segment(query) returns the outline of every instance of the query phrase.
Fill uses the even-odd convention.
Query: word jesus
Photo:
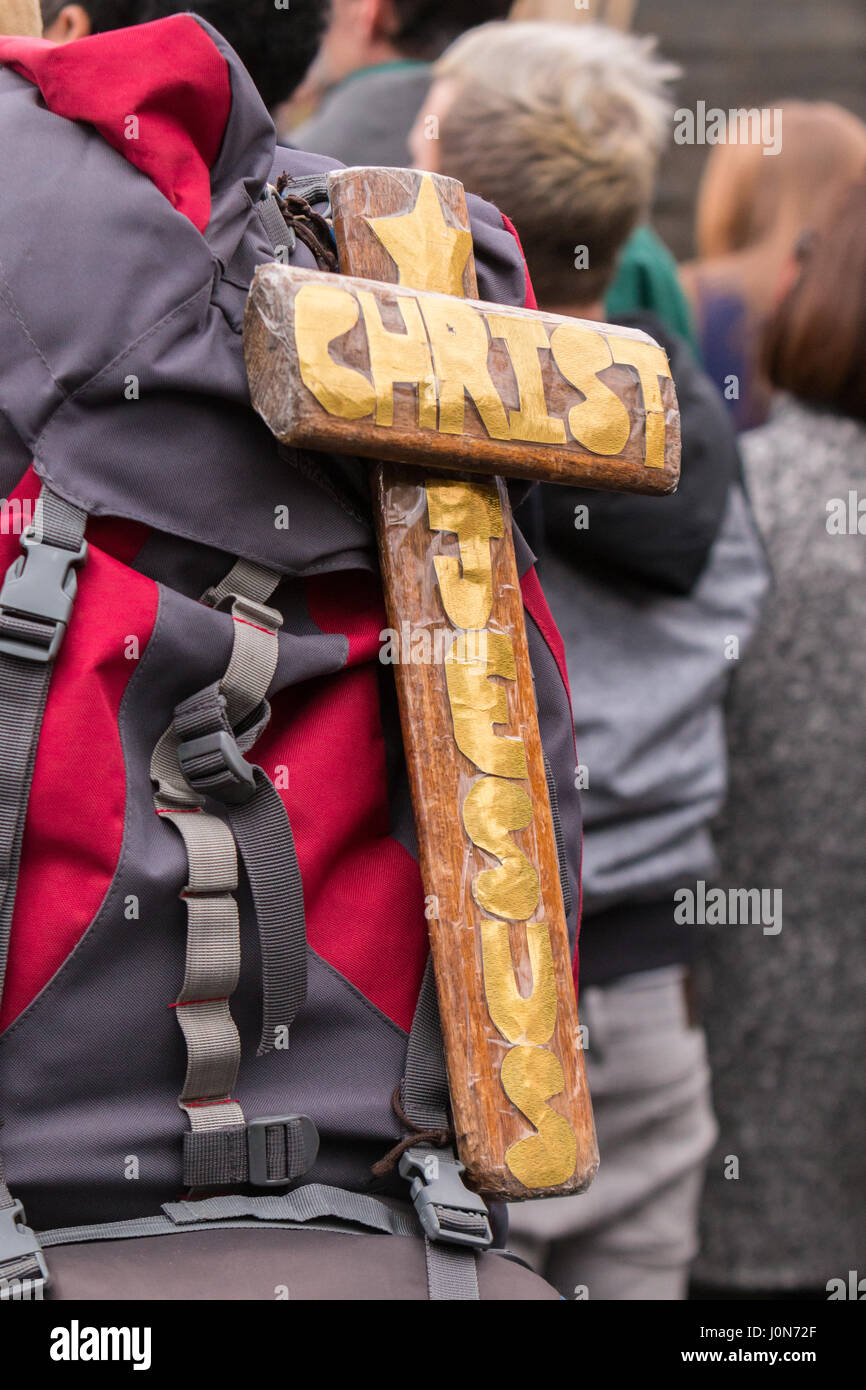
[[[513,836],[531,826],[534,816],[523,735],[497,734],[495,727],[510,724],[507,685],[516,681],[515,652],[509,633],[487,625],[497,621],[490,542],[503,536],[504,520],[496,489],[484,484],[457,480],[427,481],[426,492],[430,531],[456,535],[459,555],[435,555],[434,566],[443,610],[458,634],[445,659],[445,676],[455,742],[476,775],[462,798],[461,817],[468,840],[496,864],[472,875],[471,894],[482,914],[479,924],[485,997],[491,1020],[508,1047],[500,1061],[500,1082],[506,1095],[537,1132],[510,1145],[505,1155],[506,1168],[528,1189],[553,1188],[568,1181],[576,1167],[577,1139],[566,1117],[548,1103],[565,1089],[563,1067],[552,1046],[558,1007],[555,968],[548,923],[535,917],[541,898],[538,870]],[[531,990],[522,994],[516,979],[509,923],[521,924],[527,945],[532,977]]]

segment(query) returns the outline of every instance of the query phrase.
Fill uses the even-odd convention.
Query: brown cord
[[[337,272],[339,268],[338,259],[332,245],[330,228],[326,219],[316,212],[305,199],[288,191],[291,180],[288,174],[282,173],[276,181],[277,201],[286,224],[292,229],[298,238],[312,253],[320,270]]]
[[[417,1125],[405,1114],[401,1101],[399,1084],[394,1092],[391,1100],[392,1108],[403,1126],[413,1131],[371,1167],[372,1174],[377,1177],[387,1176],[394,1171],[403,1153],[416,1144],[425,1143],[438,1147],[443,1147],[454,1143],[455,1136],[452,1128],[425,1129]]]

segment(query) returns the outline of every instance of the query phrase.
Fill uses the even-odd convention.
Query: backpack
[[[217,1248],[239,1271],[200,1297],[274,1296],[276,1262],[311,1298],[372,1296],[370,1241],[378,1240],[381,1297],[556,1297],[540,1280],[490,1252],[503,1241],[500,1217],[462,1183],[453,1143],[410,800],[392,674],[378,659],[385,618],[364,467],[355,462],[281,448],[249,408],[240,337],[245,298],[255,268],[285,250],[292,264],[317,264],[306,213],[300,236],[287,227],[272,185],[284,173],[297,203],[324,215],[326,160],[274,147],[273,127],[236,55],[204,21],[179,16],[60,48],[28,40],[0,39],[0,126],[14,123],[15,138],[0,140],[0,490],[0,747],[0,1298],[30,1285],[55,1297],[168,1297],[177,1246],[212,1269]],[[560,807],[562,876],[572,935],[577,929],[579,818],[563,653],[524,542],[516,535],[541,727]],[[522,304],[528,288],[519,244],[496,209],[469,199],[482,296]],[[33,174],[51,180],[60,216],[32,226]],[[142,113],[137,141],[123,134],[134,112]]]

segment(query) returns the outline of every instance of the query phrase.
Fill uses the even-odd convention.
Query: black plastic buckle
[[[39,1284],[42,1289],[48,1284],[50,1278],[43,1251],[37,1235],[25,1224],[25,1214],[21,1201],[14,1201],[12,1206],[0,1209],[0,1300],[7,1301],[16,1297],[25,1284]],[[8,1278],[3,1274],[4,1266],[20,1260],[28,1256],[33,1256],[40,1272],[36,1277],[18,1275]]]
[[[178,758],[181,769],[189,784],[195,790],[227,804],[242,804],[250,800],[256,791],[254,768],[244,757],[233,734],[223,730],[219,730],[179,743]],[[217,754],[222,762],[220,766],[208,768],[207,772],[196,771],[193,765],[198,758],[209,757]],[[215,787],[213,781],[222,774],[230,776],[234,781]]]
[[[257,1187],[271,1187],[286,1186],[308,1171],[316,1161],[319,1149],[319,1135],[315,1124],[307,1115],[257,1117],[247,1122],[248,1170],[250,1184]],[[267,1130],[275,1127],[281,1130],[287,1154],[286,1174],[273,1176],[269,1173],[267,1157]],[[296,1143],[300,1144],[301,1164],[288,1162]]]
[[[493,1237],[486,1205],[482,1198],[464,1185],[461,1177],[466,1167],[450,1153],[443,1153],[424,1148],[411,1148],[400,1157],[399,1173],[410,1181],[410,1194],[421,1225],[426,1235],[432,1240],[484,1249],[492,1245]],[[464,1229],[448,1224],[450,1213],[469,1218]]]
[[[45,646],[36,640],[19,635],[12,637],[0,637],[0,653],[43,664],[51,663],[57,655],[68,625],[77,591],[76,568],[86,561],[88,546],[86,540],[82,540],[77,552],[38,540],[33,529],[29,528],[21,536],[21,547],[24,552],[7,571],[0,593],[0,613],[46,625]]]

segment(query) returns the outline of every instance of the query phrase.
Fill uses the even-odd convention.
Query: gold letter
[[[294,328],[300,375],[305,386],[328,413],[344,419],[358,419],[370,414],[374,408],[376,400],[374,388],[361,372],[336,363],[329,353],[329,344],[355,326],[359,316],[359,305],[354,295],[342,287],[305,283],[297,292],[294,303]]]
[[[504,1091],[539,1133],[511,1144],[506,1153],[506,1165],[516,1178],[527,1187],[552,1187],[568,1181],[574,1171],[577,1154],[576,1138],[567,1120],[544,1103],[562,1091],[565,1083],[561,1064],[554,1054],[543,1048],[516,1046],[505,1055],[501,1071],[501,1079]]]
[[[458,300],[430,297],[419,301],[432,343],[439,390],[439,432],[460,435],[464,430],[465,392],[469,392],[489,437],[505,440],[510,436],[505,410],[497,393],[487,367],[489,340],[484,320],[479,311]]]
[[[524,788],[516,783],[489,776],[478,780],[465,798],[462,812],[464,825],[472,843],[498,858],[501,867],[480,871],[472,885],[473,896],[483,909],[499,917],[522,921],[530,917],[537,907],[540,894],[538,874],[528,859],[512,840],[509,832],[526,828],[532,823],[533,813],[530,799]],[[509,1041],[518,1041],[509,1035]]]
[[[457,745],[469,760],[482,771],[506,778],[523,779],[528,777],[523,739],[494,736],[492,725],[508,723],[506,688],[489,681],[490,675],[498,675],[511,680],[517,679],[511,639],[505,634],[488,632],[486,660],[481,662],[467,651],[465,634],[459,634],[446,656],[445,668],[448,693]]]
[[[394,412],[393,388],[396,383],[410,383],[418,386],[418,424],[424,428],[436,429],[436,397],[435,382],[425,327],[416,300],[408,296],[398,297],[397,304],[407,331],[403,333],[389,331],[383,324],[376,296],[369,291],[359,291],[358,295],[363,311],[369,346],[371,369],[376,392],[376,424],[393,426]]]
[[[538,318],[520,318],[497,314],[486,316],[491,336],[503,338],[507,344],[518,387],[519,408],[509,414],[510,438],[524,441],[555,444],[563,444],[567,441],[564,422],[548,414],[538,350],[550,347],[545,327]]]
[[[527,997],[519,992],[516,983],[507,923],[484,920],[481,924],[481,933],[485,992],[491,1018],[499,1032],[511,1043],[530,1044],[546,1044],[552,1036],[556,1021],[557,1007],[556,981],[548,926],[542,922],[527,923],[526,927],[533,981],[532,993]]]
[[[586,399],[569,409],[568,422],[571,433],[578,442],[591,451],[603,455],[620,454],[629,440],[630,422],[628,409],[611,388],[598,379],[597,373],[612,364],[613,359],[604,337],[594,331],[570,324],[561,324],[552,333],[550,344],[556,365],[566,380],[582,392]]]
[[[465,630],[484,628],[492,610],[492,568],[489,542],[491,537],[502,538],[503,521],[499,497],[495,486],[449,480],[444,482],[426,482],[426,491],[431,529],[456,533],[461,559],[445,556],[434,556],[434,565],[446,614],[454,625]]]
[[[665,459],[665,418],[659,382],[660,377],[670,378],[671,374],[666,354],[657,345],[611,335],[608,340],[616,362],[632,366],[637,369],[642,389],[645,414],[645,447],[644,464],[648,467],[663,468]]]

